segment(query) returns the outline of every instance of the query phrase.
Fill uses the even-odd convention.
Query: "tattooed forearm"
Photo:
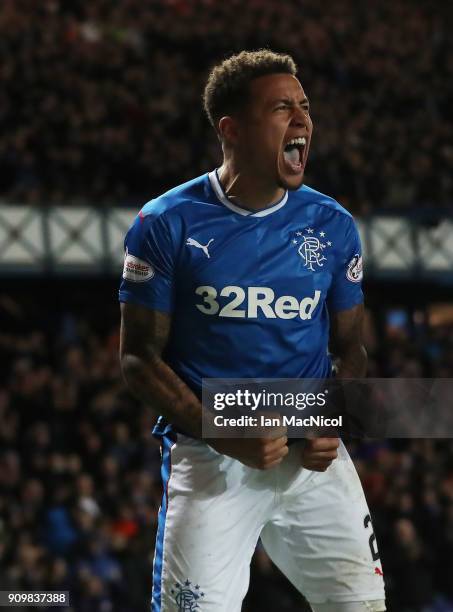
[[[338,356],[335,360],[337,371],[337,378],[362,378],[366,376],[367,362],[367,356],[366,349],[362,346],[358,346],[355,348],[351,348],[344,352],[342,356]]]
[[[122,372],[131,392],[142,401],[164,416],[172,423],[194,437],[201,438],[201,404],[192,391],[162,359],[162,353],[167,343],[170,331],[171,321],[169,315],[156,311],[151,311],[140,306],[129,304],[121,304],[122,319],[121,323],[120,354]]]

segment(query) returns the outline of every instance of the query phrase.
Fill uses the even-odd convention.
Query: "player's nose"
[[[299,106],[295,106],[292,114],[291,121],[291,125],[295,127],[306,127],[308,132],[310,120],[308,113],[303,108]]]

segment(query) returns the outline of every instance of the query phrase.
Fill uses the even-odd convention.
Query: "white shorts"
[[[310,603],[384,600],[384,584],[369,512],[360,481],[352,461],[343,445],[339,449],[339,456],[325,472],[313,472],[300,467],[300,443],[293,444],[288,455],[278,467],[265,471],[248,468],[237,461],[219,454],[206,444],[177,434],[175,442],[164,436],[162,443],[162,473],[164,488],[163,500],[159,515],[154,565],[152,612],[239,612],[249,584],[250,563],[259,537],[272,560]]]

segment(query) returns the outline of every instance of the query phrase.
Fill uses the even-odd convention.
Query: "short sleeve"
[[[173,293],[174,285],[173,281],[175,256],[171,233],[163,215],[156,216],[152,214],[144,215],[142,211],[136,218],[127,233],[124,242],[125,252],[123,272],[119,293],[119,302],[129,302],[165,312],[172,312],[174,300]]]
[[[358,304],[363,302],[362,282],[363,276],[362,251],[359,233],[355,224],[352,218],[348,217],[348,225],[345,232],[344,246],[342,250],[334,270],[332,283],[328,293],[327,300],[328,306],[330,310],[335,311],[347,310]]]

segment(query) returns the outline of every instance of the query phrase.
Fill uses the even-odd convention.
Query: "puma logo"
[[[213,238],[209,240],[209,242],[205,245],[200,244],[197,240],[194,239],[189,237],[186,242],[186,245],[191,246],[193,246],[202,250],[207,257],[207,258],[211,258],[208,250],[209,245],[215,240]]]

